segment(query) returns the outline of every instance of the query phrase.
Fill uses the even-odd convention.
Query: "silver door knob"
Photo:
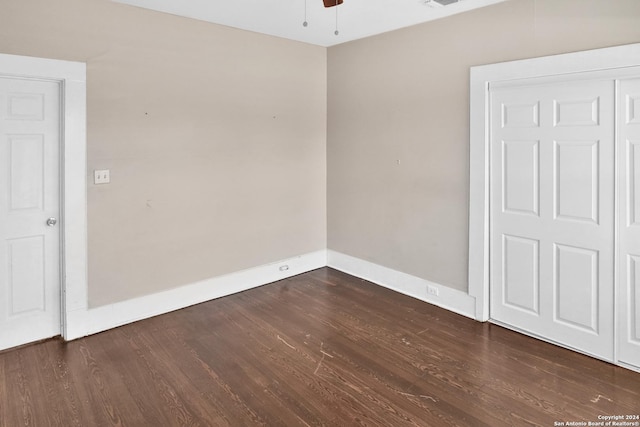
[[[46,225],[52,227],[56,225],[57,221],[57,219],[52,217],[50,218],[48,218],[46,222]]]

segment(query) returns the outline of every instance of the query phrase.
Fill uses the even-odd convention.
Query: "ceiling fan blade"
[[[323,0],[324,4],[324,8],[325,6],[326,8],[336,6],[343,3],[343,0]]]

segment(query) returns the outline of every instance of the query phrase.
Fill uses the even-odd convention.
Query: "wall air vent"
[[[426,6],[433,8],[438,8],[459,2],[463,0],[420,0],[420,2]]]

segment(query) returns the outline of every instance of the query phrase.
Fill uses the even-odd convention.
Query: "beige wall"
[[[0,0],[0,52],[87,62],[88,72],[88,170],[111,168],[112,184],[101,186],[88,185],[89,253],[89,298],[93,307],[144,295],[320,249],[329,248],[462,290],[467,289],[468,183],[468,74],[470,66],[640,41],[640,0],[515,0],[449,18],[330,48],[326,49],[125,6],[105,0]]]
[[[88,76],[88,179],[94,169],[110,168],[112,184],[99,186],[88,184],[89,264],[89,304],[93,307],[147,294],[326,248],[326,49],[121,5],[105,0],[0,0],[0,52],[87,62]]]
[[[374,37],[329,48],[328,55],[328,248],[461,290],[467,291],[469,162],[469,70],[471,66],[631,43],[640,42],[640,0],[511,0],[490,7]]]

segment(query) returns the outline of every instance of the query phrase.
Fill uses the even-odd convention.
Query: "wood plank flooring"
[[[600,415],[640,415],[640,374],[617,367],[492,325],[479,323],[325,267],[300,276],[67,343],[55,339],[0,353],[0,426],[319,426],[555,426],[562,422],[597,422]]]

